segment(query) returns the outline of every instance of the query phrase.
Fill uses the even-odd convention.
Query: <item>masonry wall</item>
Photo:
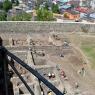
[[[88,34],[92,35],[94,36],[95,32],[95,24],[91,24],[79,23],[63,23],[47,22],[0,22],[0,35],[3,39],[3,41],[4,45],[8,46],[10,42],[11,37],[12,38],[16,40],[20,40],[19,41],[15,41],[18,43],[22,45],[24,42],[24,45],[26,45],[25,42],[27,42],[28,34],[31,35],[33,34],[31,33],[49,33],[54,31],[58,33],[58,32],[62,32],[70,41],[71,42],[78,45],[78,44],[80,45],[83,40],[84,36],[87,35],[89,36],[86,37],[90,36]],[[85,39],[87,43],[90,42],[92,42],[92,37],[91,39],[85,38],[84,41]],[[93,41],[95,38],[95,36],[94,38],[93,36]],[[82,35],[83,37],[80,36]]]
[[[77,23],[72,22],[74,23],[62,23],[48,22],[0,22],[0,32],[4,32],[2,33],[7,32],[11,32],[9,33],[13,32],[11,33],[16,32],[16,33],[19,32],[17,33],[22,32],[26,33],[29,32],[27,33],[34,32],[36,33],[37,32],[49,32],[53,31],[64,32],[79,32],[83,31],[88,32],[93,32],[94,34],[95,30],[95,24],[91,24]]]

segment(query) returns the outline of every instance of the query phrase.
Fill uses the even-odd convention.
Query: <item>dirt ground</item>
[[[58,71],[61,82],[62,80],[63,85],[65,88],[67,92],[66,95],[95,95],[94,92],[95,94],[95,70],[92,70],[90,67],[89,61],[88,60],[81,49],[78,47],[71,44],[69,47],[64,48],[63,46],[59,46],[59,47],[55,45],[53,45],[57,42],[54,39],[49,42],[48,43],[49,38],[47,34],[41,36],[37,34],[37,36],[33,35],[32,40],[32,42],[36,43],[34,48],[37,50],[41,50],[42,52],[42,49],[45,53],[46,60],[51,61],[51,62],[46,63],[50,65],[59,66],[57,67],[61,70]],[[67,77],[67,81],[61,74],[60,76],[62,70],[63,71],[64,71]],[[62,39],[62,44],[65,40],[67,39]],[[58,42],[60,43],[60,41],[58,38],[57,41]],[[51,44],[51,42],[54,42],[54,44]],[[34,36],[35,39],[33,39]],[[24,49],[23,47],[22,49]],[[37,38],[39,39],[36,39]]]
[[[65,50],[67,49],[63,49],[62,48],[61,53],[59,48],[59,52],[60,54],[58,54],[57,52],[51,52],[47,55],[49,56],[48,59],[48,60],[53,61],[55,65],[58,65],[60,69],[59,74],[60,79],[61,77],[61,80],[67,91],[67,95],[70,95],[68,94],[73,95],[95,95],[94,92],[95,94],[95,78],[94,73],[95,71],[91,70],[91,68],[87,65],[89,64],[85,64],[85,61],[82,55],[78,50],[80,48],[76,49],[74,48],[76,47],[70,47],[72,48]],[[65,79],[61,76],[60,76],[60,72],[63,71],[65,72],[68,79],[69,80],[63,80]],[[82,75],[79,73],[77,72],[81,71],[81,70],[83,67],[85,71],[84,75]],[[60,57],[60,55],[61,54],[62,54],[64,55],[64,57]],[[78,86],[78,88],[76,88],[76,83]],[[69,51],[71,52],[68,52]]]

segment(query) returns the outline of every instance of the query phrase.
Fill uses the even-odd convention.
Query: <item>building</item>
[[[61,2],[69,2],[71,0],[58,0]]]
[[[74,6],[74,7],[78,7],[80,2],[79,0],[72,0],[67,3],[70,4]]]
[[[0,0],[0,2],[4,2],[6,0]],[[10,1],[12,0],[8,0]]]
[[[66,10],[71,8],[71,5],[69,4],[67,5],[63,5],[59,7],[59,9],[63,9]]]
[[[78,7],[74,9],[80,13],[80,18],[84,17],[90,10],[89,8],[85,7]]]
[[[95,24],[95,12],[89,12],[89,13],[85,15],[82,19],[82,22],[84,20],[88,22],[94,22]]]
[[[11,18],[12,17],[18,15],[24,12],[22,9],[23,8],[18,7],[14,7],[14,8],[8,11],[7,16],[7,20],[9,20],[10,22]]]
[[[92,9],[94,10],[95,8],[95,0],[92,0],[90,4]]]
[[[81,13],[87,13],[89,10],[89,8],[85,7],[79,7],[75,8],[75,10]]]
[[[92,0],[80,0],[80,6],[85,6],[83,7],[87,6],[85,7],[90,7],[91,4],[90,4]]]
[[[68,10],[72,10],[70,9],[72,8],[70,4],[66,5],[59,6],[60,12],[61,13],[63,13]]]
[[[72,11],[67,11],[64,13],[64,17],[69,19],[70,20],[77,20],[81,17],[80,16],[79,12],[78,12],[71,10]]]

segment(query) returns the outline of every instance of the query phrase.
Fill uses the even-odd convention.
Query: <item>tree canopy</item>
[[[10,0],[5,0],[3,3],[3,10],[7,11],[6,12],[10,9],[12,8],[12,2],[8,1]]]
[[[0,3],[0,9],[4,8],[3,7],[3,3],[1,1]]]
[[[40,21],[50,21],[54,20],[53,15],[53,13],[45,8],[41,8],[39,9],[38,9],[36,13],[37,13],[37,20]]]
[[[19,0],[11,0],[11,1],[14,6],[18,6],[19,4]]]
[[[52,7],[53,14],[54,13],[59,13],[59,8],[58,4],[54,4],[53,2]]]
[[[15,2],[16,7],[17,6],[19,5],[19,1],[17,0]]]

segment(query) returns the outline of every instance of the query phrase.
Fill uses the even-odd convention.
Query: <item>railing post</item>
[[[1,36],[0,38],[0,46],[2,46],[2,41],[3,43]]]
[[[10,82],[10,78],[7,77],[9,76],[8,73],[9,73],[8,66],[8,61],[6,53],[6,51],[3,47],[3,41],[1,37],[0,38],[0,95],[10,95],[10,91],[9,91],[11,83]],[[13,94],[12,93],[12,95],[13,95]]]
[[[4,56],[5,56],[2,46],[3,42],[1,36],[0,39],[0,95],[6,95],[6,93],[5,88],[6,88],[4,84],[5,84],[5,78],[4,73],[5,75],[4,68],[5,70],[4,65]]]

